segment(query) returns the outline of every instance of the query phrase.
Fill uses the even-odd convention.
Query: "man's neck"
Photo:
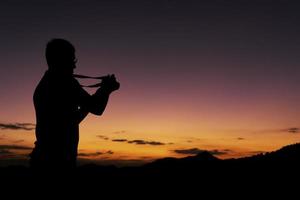
[[[58,77],[67,77],[65,78],[69,77],[73,77],[73,74],[72,73],[66,72],[59,70],[53,69],[49,69],[45,72],[47,73]]]

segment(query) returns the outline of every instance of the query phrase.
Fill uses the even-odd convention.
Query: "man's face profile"
[[[76,68],[76,64],[77,60],[75,54],[75,49],[73,45],[69,42],[63,39],[53,39],[47,44],[46,51],[46,57],[49,68],[49,70],[59,72],[60,74],[67,75],[73,74],[74,69]]]

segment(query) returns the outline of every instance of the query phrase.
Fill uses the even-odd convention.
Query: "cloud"
[[[192,155],[196,155],[200,153],[207,152],[208,152],[213,155],[223,155],[228,154],[228,152],[232,151],[228,149],[220,150],[214,149],[216,150],[205,150],[196,148],[193,148],[189,149],[180,149],[174,150],[172,151],[178,154]]]
[[[172,151],[178,154],[193,154],[195,155],[206,151],[204,150],[203,150],[196,148],[193,148],[189,149],[180,149],[174,150]]]
[[[93,153],[79,153],[78,156],[83,157],[89,157],[98,156],[104,154],[101,152],[97,152]]]
[[[0,150],[32,150],[32,147],[17,145],[0,145]]]
[[[228,149],[220,150],[214,149],[216,150],[209,150],[208,152],[212,154],[213,155],[225,155],[229,153],[230,152],[232,151]]]
[[[274,128],[250,129],[225,129],[225,131],[234,133],[243,134],[287,134],[291,133],[295,134],[300,133],[300,127],[296,127],[298,126],[294,127],[278,128]],[[242,138],[244,137],[240,137],[238,138]]]
[[[284,130],[285,132],[294,133],[300,133],[300,128],[294,127],[293,128],[289,128]]]
[[[296,127],[288,127],[290,128],[278,129],[267,129],[259,131],[257,132],[260,133],[300,133],[300,128]]]
[[[111,141],[116,142],[127,142],[129,140],[125,139],[114,139]]]
[[[164,145],[166,144],[161,142],[155,141],[148,141],[137,139],[139,140],[129,140],[122,138],[120,139],[111,139],[112,142],[126,142],[130,144],[143,145],[151,145],[155,146]],[[99,135],[96,137],[98,137],[105,140],[109,140],[109,138],[103,135]],[[174,144],[172,143],[168,143],[169,145]]]
[[[166,144],[161,142],[155,141],[151,141],[139,140],[135,140],[119,139],[113,139],[110,141],[117,142],[126,142],[130,144],[143,145],[151,145],[155,146],[164,145]],[[174,143],[167,143],[171,145],[172,144]]]
[[[242,137],[238,137],[237,140],[244,140],[246,139]]]
[[[157,141],[148,141],[139,139],[135,140],[130,140],[122,138],[119,138],[115,139],[111,139],[111,141],[114,142],[125,142],[130,144],[143,145],[151,145],[153,146],[166,145],[166,143],[161,142]],[[108,136],[101,135],[97,135],[97,137],[105,140],[109,140],[110,138],[106,137]],[[175,143],[170,143],[172,142],[168,143],[167,143],[168,145],[172,145]]]
[[[105,153],[107,154],[114,154],[114,152],[110,150]]]
[[[261,130],[260,133],[300,133],[300,128],[296,127],[288,127],[290,128],[278,129],[271,129]]]
[[[32,150],[32,148],[31,147],[16,145],[0,145],[0,158],[3,159],[9,158],[7,159],[16,158],[21,158],[23,159],[29,155],[25,153],[18,153],[14,152],[14,150],[18,150],[18,151],[22,150],[23,151]]]
[[[97,135],[98,138],[100,138],[104,140],[108,140],[110,139],[106,136],[102,135]]]
[[[28,131],[36,129],[35,128],[35,124],[29,123],[0,123],[0,129],[5,130],[24,130]]]
[[[87,153],[79,153],[78,156],[81,157],[93,157],[103,155],[108,154],[112,155],[110,154],[114,154],[114,152],[110,150],[109,150],[105,152],[101,152]]]
[[[128,141],[128,143],[140,145],[152,145],[156,146],[161,145],[165,145],[165,143],[154,141],[137,140],[130,140],[132,141]]]

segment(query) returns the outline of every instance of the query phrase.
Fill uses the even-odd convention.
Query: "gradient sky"
[[[220,1],[214,0],[193,1],[163,0],[128,1],[106,0],[75,1],[2,0],[0,4],[0,109],[0,160],[24,158],[34,143],[34,129],[24,130],[27,126],[14,123],[36,123],[32,97],[35,88],[47,68],[44,55],[45,44],[52,38],[65,38],[74,44],[78,60],[76,73],[91,75],[115,74],[121,84],[121,89],[112,95],[104,115],[100,117],[89,115],[80,127],[80,159],[87,160],[105,161],[114,163],[147,161],[168,156],[180,157],[194,154],[203,150],[208,150],[221,158],[245,156],[276,149],[291,143],[299,142],[300,112],[300,12],[300,4],[295,1],[247,0]]]

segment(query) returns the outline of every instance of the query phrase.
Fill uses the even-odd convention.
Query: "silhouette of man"
[[[36,138],[35,147],[30,155],[30,165],[34,168],[71,168],[76,166],[77,150],[79,139],[79,123],[86,117],[89,112],[96,115],[102,115],[108,102],[109,96],[112,92],[119,89],[119,84],[113,74],[106,76],[102,81],[101,86],[93,95],[89,95],[80,85],[77,80],[73,77],[73,71],[76,66],[75,48],[71,43],[63,39],[54,39],[47,43],[46,52],[46,57],[48,68],[35,90],[33,98],[36,115]]]

